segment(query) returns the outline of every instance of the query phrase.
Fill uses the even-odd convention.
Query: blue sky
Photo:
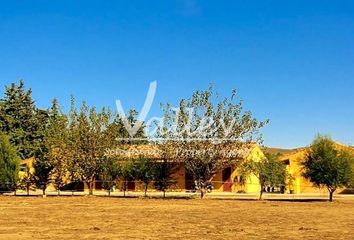
[[[270,124],[263,130],[266,145],[281,147],[297,147],[309,144],[316,133],[325,133],[344,143],[354,145],[354,1],[305,0],[288,1],[182,0],[138,1],[134,0],[116,1],[0,1],[0,82],[2,87],[23,78],[27,86],[33,88],[33,95],[39,107],[48,107],[52,98],[56,97],[67,110],[71,93],[79,100],[85,99],[90,105],[115,107],[115,99],[121,99],[125,108],[141,109],[150,81],[158,81],[157,93],[150,116],[160,115],[159,102],[177,103],[179,98],[190,96],[195,89],[206,89],[211,82],[217,91],[226,97],[235,87],[245,103],[245,108],[251,110],[258,119],[270,118]]]

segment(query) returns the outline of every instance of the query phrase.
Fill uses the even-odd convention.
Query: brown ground
[[[126,199],[97,197],[49,197],[45,198],[25,197],[0,197],[0,239],[272,239],[354,239],[354,202],[347,200],[338,201],[334,203],[322,202],[287,202],[224,200],[199,199],[188,200]]]

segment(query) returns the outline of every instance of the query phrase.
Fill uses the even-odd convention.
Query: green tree
[[[4,98],[0,100],[0,124],[1,130],[9,136],[11,144],[17,148],[17,152],[21,159],[26,159],[32,157],[36,151],[38,142],[40,142],[42,137],[38,132],[40,127],[40,123],[37,119],[37,114],[41,114],[37,109],[31,96],[32,92],[31,89],[25,90],[23,81],[21,80],[18,85],[14,84],[14,83],[5,89],[5,94]]]
[[[154,170],[154,186],[156,190],[164,192],[163,193],[163,197],[165,198],[166,192],[167,191],[169,187],[176,183],[176,179],[172,176],[178,171],[178,165],[179,164],[174,161],[175,160],[170,158],[173,147],[169,141],[167,141],[162,144],[161,143],[156,145],[158,148],[160,153],[157,161],[156,162]]]
[[[179,150],[181,151],[180,155],[184,161],[184,165],[187,172],[192,176],[197,189],[200,191],[200,197],[203,198],[207,191],[207,184],[211,182],[216,173],[223,168],[223,164],[227,161],[231,164],[235,163],[232,159],[222,160],[224,159],[220,154],[221,149],[217,151],[217,146],[213,143],[205,141],[203,142],[192,142],[185,145],[184,149]]]
[[[138,111],[132,109],[128,111],[128,113],[124,120],[123,117],[124,116],[116,115],[113,121],[109,125],[106,131],[107,141],[109,144],[106,146],[111,149],[124,147],[128,145],[135,144],[145,144],[148,142],[145,134],[144,127],[143,123],[134,136],[135,137],[131,137],[128,131],[126,124],[128,124],[128,127],[133,127],[137,122]],[[119,162],[120,170],[120,177],[122,184],[122,189],[124,193],[124,196],[126,196],[126,192],[128,188],[128,183],[134,181],[136,176],[136,172],[133,165],[136,162],[131,159],[125,159]]]
[[[217,94],[210,88],[204,91],[195,91],[190,99],[181,99],[178,109],[172,108],[170,104],[163,105],[164,115],[162,125],[160,121],[156,135],[164,141],[172,141],[175,151],[173,158],[178,159],[184,163],[186,169],[193,177],[203,198],[208,183],[218,171],[222,169],[225,164],[230,165],[237,164],[238,157],[237,153],[255,143],[260,143],[262,140],[262,136],[258,131],[269,121],[259,121],[252,117],[251,111],[243,111],[243,102],[236,99],[236,91],[233,91],[231,98],[220,99]],[[227,156],[229,151],[233,151],[234,156]]]
[[[171,186],[176,183],[176,180],[173,178],[173,174],[177,171],[177,164],[166,159],[165,159],[161,162],[157,162],[155,166],[153,180],[154,178],[154,186],[156,190],[164,192],[163,193],[163,197],[165,198],[166,196],[166,192],[170,186]]]
[[[115,142],[119,144],[140,144],[147,143],[147,138],[145,134],[144,128],[144,124],[139,128],[133,138],[130,136],[126,126],[124,122],[125,120],[127,125],[131,127],[132,127],[136,124],[138,120],[137,119],[138,112],[134,109],[130,109],[127,114],[126,119],[123,119],[121,115],[116,115],[113,122],[109,124],[109,125],[106,132],[110,138],[111,143]]]
[[[20,161],[15,149],[11,144],[7,135],[0,133],[0,191],[14,191],[16,187],[18,181],[19,173],[19,163]]]
[[[34,179],[36,186],[42,190],[43,195],[45,195],[48,184],[50,183],[52,170],[53,170],[53,166],[51,160],[51,147],[48,143],[49,138],[47,132],[49,128],[49,120],[48,111],[41,110],[37,110],[37,120],[38,124],[37,135],[40,136],[41,141],[37,142],[36,148],[34,153],[35,159],[33,167],[34,167]]]
[[[110,195],[113,188],[114,187],[115,187],[121,175],[121,171],[120,166],[117,160],[112,158],[106,158],[104,162],[102,168],[100,179],[102,182],[102,187],[107,190],[109,195]]]
[[[121,177],[122,181],[122,186],[124,197],[126,196],[126,192],[128,189],[128,183],[135,180],[134,179],[135,174],[134,171],[134,165],[132,161],[124,161],[120,162]]]
[[[303,176],[313,183],[316,187],[326,187],[329,192],[329,201],[333,202],[333,195],[338,188],[341,187],[348,186],[353,175],[351,164],[353,157],[352,153],[347,150],[341,150],[336,147],[334,141],[330,137],[326,136],[318,135],[314,140],[303,162]]]
[[[246,176],[250,176],[251,173],[258,178],[260,185],[260,194],[259,199],[262,200],[262,196],[264,192],[266,187],[271,187],[269,188],[278,187],[285,187],[287,180],[289,176],[286,169],[286,165],[281,162],[277,161],[279,155],[266,154],[265,158],[258,162],[252,161],[245,161],[241,166],[241,172]]]
[[[68,162],[71,157],[70,152],[68,148],[68,126],[67,115],[63,114],[59,106],[57,99],[53,99],[51,107],[48,112],[48,125],[45,131],[45,145],[49,150],[48,152],[50,164],[53,168],[51,173],[51,177],[53,181],[55,187],[58,192],[58,195],[60,195],[60,190],[64,185],[66,181],[68,168]]]
[[[78,129],[78,114],[75,105],[75,98],[71,95],[71,103],[70,112],[68,116],[67,115],[68,121],[68,126],[67,135],[66,146],[64,154],[66,155],[68,159],[66,167],[68,174],[68,179],[70,182],[70,187],[72,191],[72,195],[74,195],[74,191],[78,183],[81,179],[80,175],[81,175],[79,163],[80,159],[81,160],[80,156],[80,152],[78,150],[77,142],[80,141],[80,133]]]
[[[88,108],[85,102],[83,103],[79,113],[74,112],[70,115],[72,123],[70,127],[70,137],[71,141],[70,146],[70,152],[72,152],[75,165],[70,166],[70,171],[79,171],[74,173],[79,175],[81,180],[85,182],[89,189],[89,194],[93,195],[93,190],[95,178],[100,174],[105,157],[105,149],[111,145],[106,130],[110,123],[110,112],[106,109],[102,109],[99,113],[93,108]]]
[[[43,195],[46,195],[46,191],[47,187],[50,182],[51,178],[51,173],[53,169],[53,167],[51,164],[50,159],[48,159],[48,155],[49,156],[47,152],[39,152],[39,150],[36,154],[36,158],[33,165],[34,169],[34,179],[37,187],[41,189]]]
[[[134,174],[135,179],[143,183],[144,187],[144,197],[147,197],[147,192],[149,184],[154,180],[155,166],[155,161],[150,158],[143,157],[139,157],[139,158],[133,160]]]
[[[36,182],[36,181],[35,177],[33,173],[28,165],[26,165],[25,172],[25,174],[21,177],[20,182],[20,188],[26,191],[28,197],[30,195],[30,191],[33,186]]]

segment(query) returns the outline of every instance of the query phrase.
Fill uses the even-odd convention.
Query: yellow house
[[[297,194],[304,193],[313,193],[326,194],[328,193],[327,189],[315,187],[312,183],[302,176],[302,163],[304,160],[309,149],[308,147],[306,148],[302,148],[296,149],[290,152],[283,153],[279,159],[284,162],[287,166],[288,172],[292,175],[293,179],[289,184],[288,188],[293,190],[293,192]],[[351,147],[336,143],[338,144],[335,145],[337,149],[348,149],[354,152],[353,148]],[[339,189],[339,193],[345,189]]]
[[[298,149],[293,152],[285,154],[280,157],[280,160],[286,164],[288,172],[292,177],[292,182],[290,183],[289,184],[288,188],[292,190],[292,192],[296,194],[305,193],[324,193],[326,192],[318,188],[316,188],[306,179],[302,176],[302,162],[306,155],[306,153],[308,149],[306,148],[300,148],[302,149]]]
[[[216,174],[212,180],[213,187],[213,191],[222,192],[236,192],[251,193],[260,191],[260,185],[257,177],[253,175],[245,177],[241,175],[236,166],[227,166]],[[173,175],[173,179],[175,179],[175,183],[171,188],[172,191],[194,191],[194,182],[191,176],[187,172],[183,163],[179,162],[176,159],[177,170]],[[156,159],[161,159],[158,146],[151,144],[146,144],[144,145],[131,145],[125,149],[120,149],[127,153],[129,158],[133,158],[138,156],[142,153],[147,153],[146,156]],[[244,151],[242,153],[243,160],[252,161],[259,161],[265,157],[261,149],[258,145],[252,145]],[[29,170],[32,175],[34,171],[33,166],[34,158],[30,158],[21,161],[20,172],[20,178],[24,178]],[[132,191],[138,191],[143,189],[142,184],[136,181],[128,183],[128,189]],[[102,190],[101,185],[98,180],[95,185],[95,190]],[[49,185],[47,190],[54,190],[53,186]],[[87,190],[88,188],[85,184],[82,189]]]
[[[310,182],[302,176],[302,162],[306,155],[308,148],[301,148],[293,150],[271,149],[266,149],[266,151],[274,153],[281,152],[280,159],[286,166],[288,173],[292,176],[291,180],[287,182],[285,192],[299,194],[314,193],[327,194],[327,190],[316,187]],[[215,175],[212,180],[213,187],[213,191],[219,192],[252,193],[258,193],[260,190],[260,186],[258,178],[254,175],[248,176],[242,176],[237,165],[235,166],[226,166]],[[172,175],[175,180],[175,184],[171,187],[170,191],[190,191],[194,190],[194,182],[192,178],[187,172],[184,166],[183,162],[179,162],[176,158],[176,163],[177,171]],[[147,144],[143,145],[129,145],[129,147],[120,150],[125,151],[129,158],[133,158],[138,156],[142,153],[148,153],[147,156],[154,159],[161,159],[161,158],[158,146],[153,144]],[[243,160],[250,161],[259,161],[265,157],[265,156],[261,148],[257,145],[252,145],[243,152],[242,155]],[[34,158],[31,158],[21,161],[19,176],[22,178],[26,176],[27,171],[34,172],[33,166]],[[128,190],[133,191],[138,191],[143,189],[142,184],[136,181],[128,183]],[[340,144],[336,144],[337,149],[348,148],[354,152],[353,148]],[[101,184],[97,181],[94,188],[97,190],[101,190]],[[88,187],[83,184],[80,189],[85,191]],[[54,190],[54,187],[49,185],[47,190]],[[339,193],[345,189],[339,189]]]
[[[214,191],[223,192],[231,192],[250,193],[259,192],[261,187],[258,178],[254,175],[247,176],[243,176],[238,169],[237,166],[231,166],[223,169],[216,174],[212,181],[214,187]],[[248,161],[253,161],[257,162],[261,160],[265,157],[261,149],[258,145],[253,145],[244,153],[243,160]]]
[[[260,186],[258,178],[253,175],[245,177],[241,175],[236,166],[226,166],[220,171],[218,171],[212,179],[213,191],[222,192],[235,192],[252,193],[260,191]],[[178,161],[178,159],[172,159],[177,165],[177,171],[172,176],[176,182],[171,188],[172,191],[194,191],[194,182],[192,176],[189,175],[184,166],[183,162]],[[157,145],[149,144],[144,145],[132,145],[120,150],[125,153],[127,159],[137,157],[140,155],[154,159],[161,159],[159,149]],[[261,149],[258,145],[253,144],[249,146],[240,153],[242,160],[251,161],[259,161],[265,157]],[[143,188],[142,184],[135,181],[129,184],[129,190],[142,190]]]
[[[32,157],[27,159],[21,160],[20,165],[19,175],[20,179],[26,176],[28,171],[29,171],[29,173],[33,174],[34,172],[33,164],[34,160],[34,157]]]
[[[221,170],[216,173],[212,180],[213,191],[220,192],[251,193],[258,193],[260,190],[260,186],[258,178],[254,175],[246,176],[242,176],[237,165],[232,166],[226,166]],[[172,176],[176,183],[171,187],[171,191],[194,191],[194,182],[192,176],[189,175],[184,166],[183,162],[179,162],[177,158],[176,160],[171,160],[176,162],[177,171]],[[127,159],[137,157],[141,155],[144,155],[153,159],[161,159],[158,145],[150,144],[146,144],[144,145],[129,145],[118,150],[125,153]],[[261,149],[258,145],[254,144],[243,150],[241,156],[241,160],[250,161],[261,161],[265,156]],[[290,173],[297,172],[299,164],[293,159],[297,159],[297,154],[293,155],[285,156],[284,164],[287,164],[287,168]],[[30,173],[34,171],[33,166],[34,158],[29,158],[31,159],[22,160],[20,170],[20,177],[24,177],[29,169]],[[128,184],[128,190],[133,191],[143,190],[142,184],[137,181],[133,181]],[[294,188],[300,184],[295,184],[295,185],[287,187],[287,192],[291,192],[300,193],[301,191]],[[100,183],[98,180],[94,185],[96,190],[101,190],[102,188]],[[87,190],[88,188],[84,183],[80,189],[83,190]],[[54,187],[50,184],[47,190],[54,190]]]

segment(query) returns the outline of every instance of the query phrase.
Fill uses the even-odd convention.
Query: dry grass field
[[[322,202],[286,202],[264,201],[216,200],[198,200],[126,199],[98,197],[49,197],[45,198],[33,197],[0,197],[0,239],[272,239],[354,239],[354,202],[347,200],[338,201],[334,203]]]

